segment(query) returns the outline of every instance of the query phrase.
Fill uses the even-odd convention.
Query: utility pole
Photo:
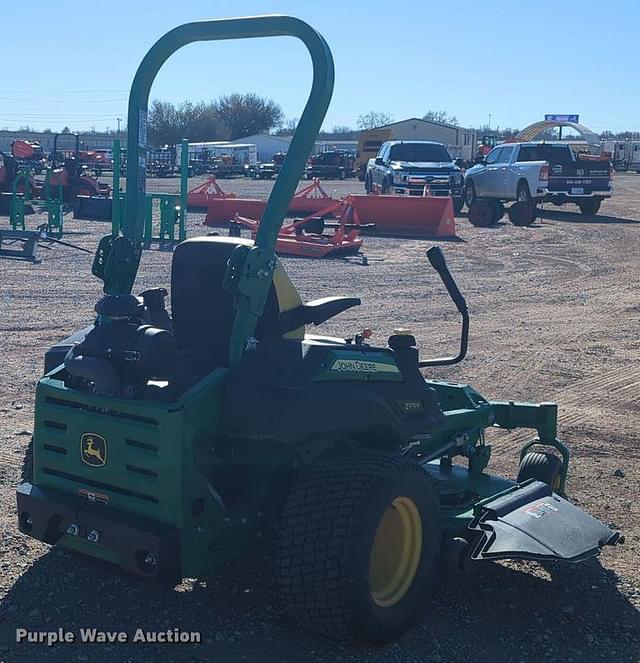
[[[489,119],[488,126],[488,131],[490,134],[491,128],[491,120],[492,116],[490,112],[488,118]]]
[[[122,120],[121,118],[117,118],[117,123],[118,125],[117,130],[118,136],[120,133],[120,124]]]

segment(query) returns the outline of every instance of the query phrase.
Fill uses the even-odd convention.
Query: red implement
[[[236,197],[235,193],[225,193],[218,184],[215,177],[212,177],[202,184],[197,186],[188,192],[187,197],[188,208],[195,208],[208,209],[209,205],[212,200],[227,199]]]
[[[456,237],[453,203],[451,197],[423,196],[370,195],[352,194],[346,199],[354,208],[361,224],[371,223],[375,225],[377,234],[404,237]]]
[[[332,235],[323,235],[324,221],[311,215],[303,219],[297,220],[281,228],[276,241],[276,251],[277,255],[315,258],[334,257],[340,255],[353,254],[359,251],[363,242],[358,238],[359,232],[359,224],[347,223],[347,214],[343,214]],[[234,220],[235,225],[250,229],[254,240],[260,222],[237,215]]]
[[[205,225],[216,227],[225,225],[237,215],[254,219],[261,218],[266,206],[266,201],[257,199],[243,198],[238,198],[231,194],[224,194],[225,197],[217,195],[211,196],[208,201]],[[325,209],[330,205],[338,202],[330,197],[321,187],[319,180],[315,179],[310,185],[306,186],[296,193],[290,202],[289,213],[294,214],[313,214]]]

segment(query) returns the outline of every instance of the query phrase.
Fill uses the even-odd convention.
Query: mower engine
[[[175,373],[176,359],[176,349],[171,327],[171,321],[163,303],[168,291],[161,288],[144,291],[138,298],[132,295],[107,295],[97,302],[95,310],[98,315],[93,327],[81,342],[73,346],[66,355],[64,364],[69,377],[65,382],[65,386],[102,395],[120,396],[131,399],[145,397],[149,380],[170,380]]]

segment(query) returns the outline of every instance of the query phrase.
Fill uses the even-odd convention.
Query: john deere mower
[[[333,60],[325,40],[305,23],[284,15],[187,23],[169,32],[152,47],[137,70],[129,100],[128,168],[124,232],[101,239],[91,271],[105,283],[93,325],[47,351],[44,374],[37,386],[33,446],[25,462],[25,480],[17,489],[19,528],[34,538],[111,562],[133,574],[170,583],[207,573],[225,561],[245,555],[259,542],[270,543],[283,606],[297,621],[329,636],[383,643],[398,637],[418,614],[442,568],[462,569],[499,559],[582,561],[623,538],[570,503],[564,495],[570,453],[556,435],[557,405],[488,400],[468,385],[425,379],[421,370],[460,362],[466,353],[469,324],[468,310],[437,246],[427,253],[462,316],[462,340],[458,356],[420,360],[413,335],[397,329],[383,348],[369,344],[367,333],[351,333],[342,338],[315,335],[305,331],[360,303],[357,297],[332,297],[304,303],[273,252],[277,235],[328,106],[333,88]],[[192,238],[176,246],[171,269],[171,316],[163,305],[168,290],[158,288],[130,295],[139,264],[144,221],[147,104],[150,88],[161,65],[177,49],[191,42],[285,35],[300,38],[310,52],[314,73],[310,96],[253,242],[233,237],[211,236]],[[520,469],[515,481],[486,473],[491,451],[484,434],[490,427],[532,429],[537,435],[520,451]]]

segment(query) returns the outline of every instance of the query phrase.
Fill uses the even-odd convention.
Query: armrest
[[[361,304],[360,298],[350,297],[341,297],[329,297],[317,299],[280,314],[280,323],[281,333],[285,334],[298,328],[304,325],[312,323],[318,325],[335,316],[353,307]]]

